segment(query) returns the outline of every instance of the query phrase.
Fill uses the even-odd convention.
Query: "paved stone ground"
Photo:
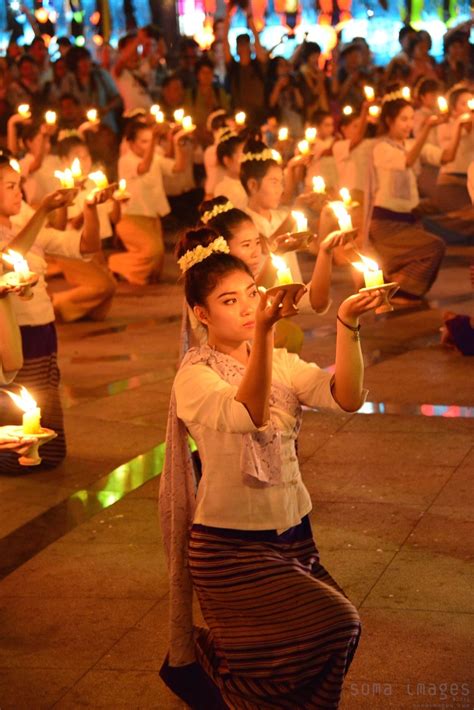
[[[170,257],[163,284],[140,289],[121,284],[110,318],[102,325],[87,322],[60,327],[60,356],[69,450],[68,460],[56,471],[0,478],[0,667],[0,708],[156,708],[170,710],[184,707],[164,687],[157,675],[166,647],[167,581],[157,514],[158,471],[164,437],[168,398],[175,370],[181,306],[181,289]],[[474,475],[473,361],[438,346],[441,311],[447,308],[474,315],[467,265],[474,249],[452,248],[430,296],[429,306],[365,319],[362,330],[369,400],[364,413],[331,417],[307,411],[299,445],[303,474],[314,500],[312,523],[324,563],[360,610],[364,628],[360,647],[347,679],[341,707],[346,710],[474,707],[472,640],[474,605],[467,567],[473,552],[471,505]],[[352,290],[347,270],[338,269],[334,279],[334,305],[325,317],[299,318],[306,332],[304,355],[329,368],[334,358],[336,304]]]

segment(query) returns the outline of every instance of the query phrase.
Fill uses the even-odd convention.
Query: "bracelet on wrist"
[[[355,341],[360,341],[360,323],[356,326],[352,326],[348,324],[341,319],[339,315],[337,315],[337,319],[344,327],[352,332],[352,339]]]

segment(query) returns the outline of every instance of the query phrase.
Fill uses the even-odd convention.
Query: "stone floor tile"
[[[68,691],[83,674],[80,668],[74,669],[66,669],[28,668],[22,667],[20,668],[0,668],[0,707],[4,710],[47,710]]]

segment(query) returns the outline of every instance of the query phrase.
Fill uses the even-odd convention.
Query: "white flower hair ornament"
[[[203,261],[214,253],[230,253],[229,247],[224,237],[219,236],[206,247],[199,245],[193,249],[186,252],[178,261],[182,273],[184,273],[197,264]]]
[[[407,101],[411,101],[411,91],[409,87],[403,87],[403,88],[396,90],[386,94],[382,98],[382,104],[393,101],[403,99]]]
[[[254,161],[264,161],[275,160],[275,151],[269,148],[265,148],[265,149],[258,153],[244,153],[242,157],[241,162]]]
[[[234,209],[234,205],[228,200],[225,204],[219,204],[215,205],[212,209],[204,212],[201,218],[202,223],[206,224],[215,217],[221,214],[229,211]]]

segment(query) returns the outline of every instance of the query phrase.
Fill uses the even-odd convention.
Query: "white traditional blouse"
[[[238,387],[223,380],[218,373],[203,363],[184,365],[177,373],[174,384],[178,415],[197,444],[203,466],[203,473],[198,489],[194,522],[215,527],[248,530],[284,530],[299,523],[312,507],[310,496],[302,480],[295,449],[295,418],[271,405],[271,419],[281,436],[282,481],[275,485],[265,485],[260,481],[244,482],[240,466],[242,434],[264,430],[255,426],[246,407],[235,399]],[[333,398],[331,391],[332,376],[313,363],[308,363],[281,348],[273,352],[273,380],[293,390],[301,404],[327,411],[344,412]]]
[[[374,139],[363,139],[357,146],[351,150],[350,139],[344,139],[335,141],[333,148],[333,153],[337,168],[338,174],[338,182],[340,187],[346,187],[350,190],[366,191],[368,186],[367,176],[370,169],[371,154],[375,142]]]
[[[226,175],[225,175],[215,184],[214,195],[215,197],[220,196],[224,196],[237,208],[243,211],[246,210],[248,202],[248,197],[242,184],[239,180]]]
[[[440,174],[448,174],[456,173],[466,175],[470,164],[474,157],[474,129],[470,126],[461,128],[461,135],[457,151],[454,160],[448,163],[443,164],[440,169]],[[443,150],[450,145],[455,128],[455,122],[451,119],[449,122],[438,126],[438,136],[439,144]]]
[[[170,208],[163,185],[163,174],[173,175],[174,160],[160,155],[155,151],[150,169],[147,173],[138,174],[138,165],[144,160],[129,149],[119,158],[118,169],[119,177],[127,179],[127,191],[131,194],[131,198],[125,204],[122,209],[123,214],[149,217],[164,216],[170,213]]]

